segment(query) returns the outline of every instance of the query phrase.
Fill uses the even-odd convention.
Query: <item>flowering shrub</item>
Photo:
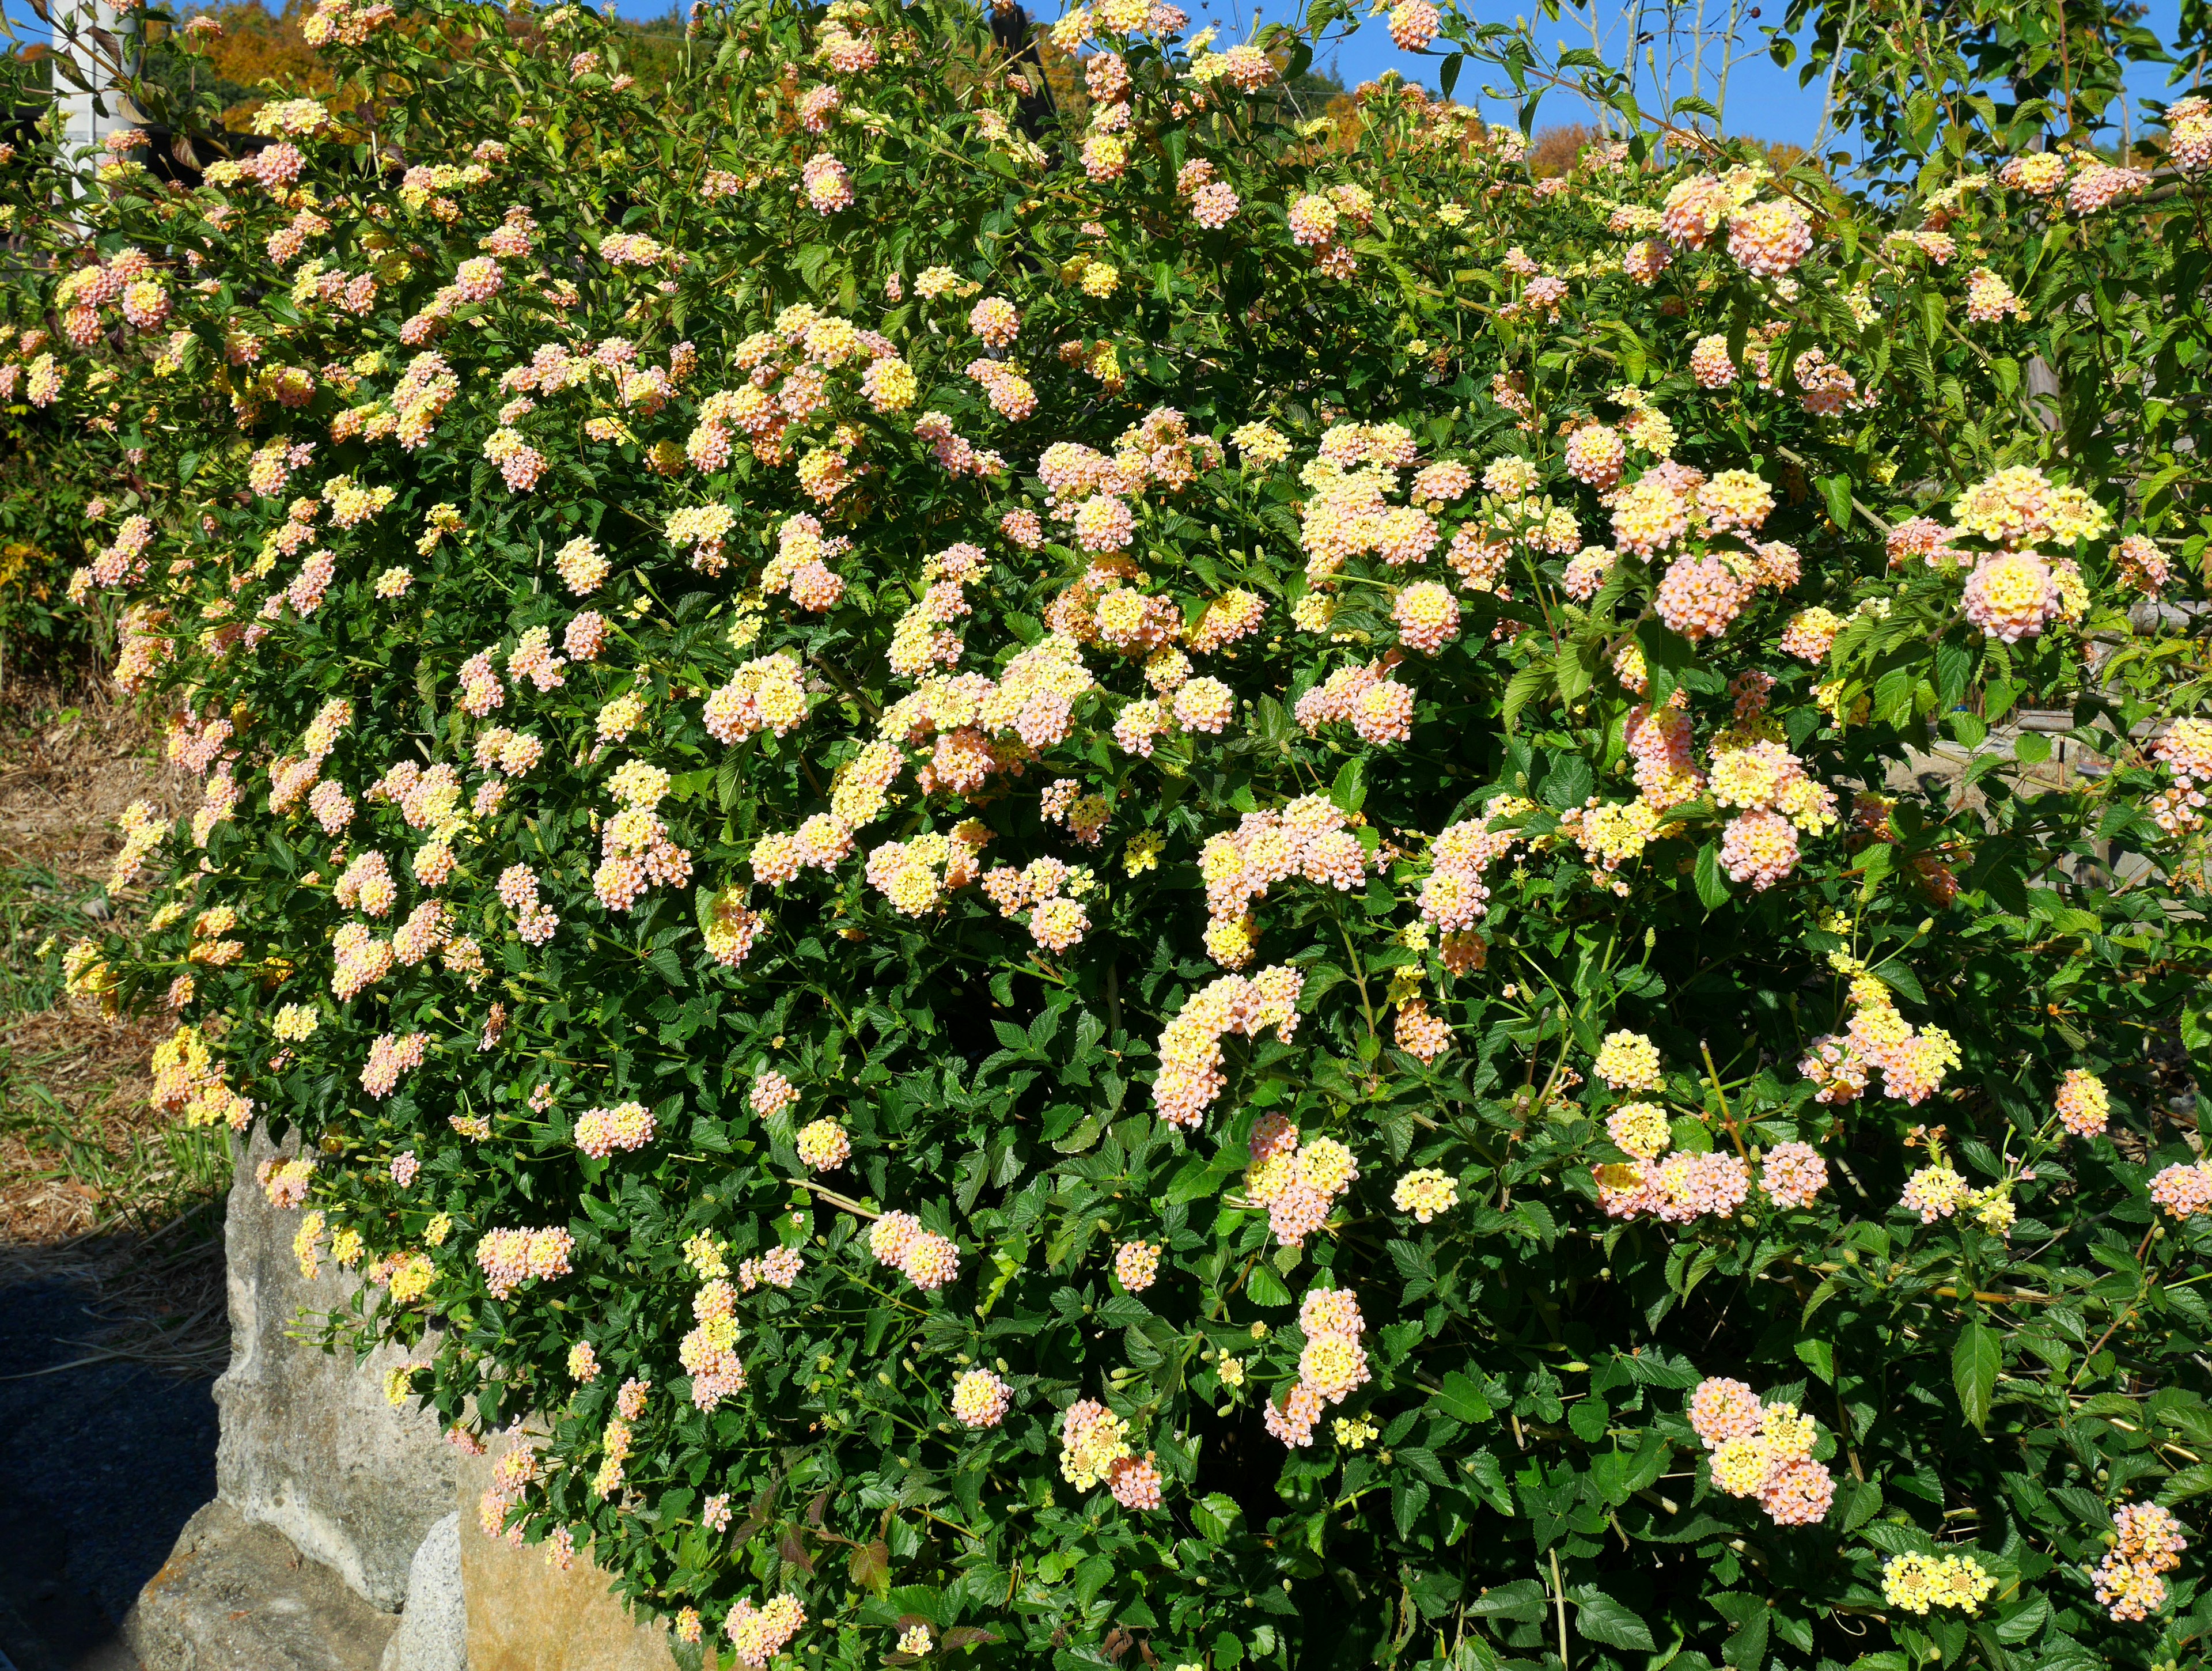
[[[301,1210],[297,1249],[365,1276],[352,1331],[415,1348],[392,1394],[432,1402],[464,1448],[519,1426],[482,1508],[488,1531],[599,1561],[633,1603],[743,1662],[1322,1665],[2145,1665],[2202,1653],[2192,1505],[2212,1485],[2202,1277],[2212,1200],[2187,1075],[2205,1051],[2201,586],[2204,375],[2195,344],[2203,111],[2175,106],[2163,179],[1984,126],[1951,129],[1910,190],[1876,204],[1656,124],[1533,182],[1520,137],[1393,80],[1364,97],[1356,128],[1292,127],[1271,90],[1334,14],[1220,52],[1170,6],[1109,0],[1056,26],[1087,96],[1048,117],[1038,70],[958,4],[702,7],[672,82],[641,87],[590,13],[323,1],[306,27],[352,102],[264,106],[267,146],[168,188],[118,143],[76,202],[29,183],[12,214],[52,262],[16,277],[5,384],[139,455],[76,586],[128,608],[118,683],[159,704],[204,802],[171,829],[137,817],[114,882],[157,893],[149,937],[70,950],[76,991],[175,1012],[154,1094],[185,1121],[299,1130],[270,1197]],[[1542,80],[1528,40],[1407,0],[1395,37]]]

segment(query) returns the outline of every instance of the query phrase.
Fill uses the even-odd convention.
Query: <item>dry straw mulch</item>
[[[128,1357],[196,1376],[221,1368],[228,1347],[222,1309],[222,1187],[228,1180],[227,1156],[216,1133],[185,1133],[147,1103],[149,1054],[172,1024],[161,1016],[112,1016],[62,994],[56,949],[118,921],[127,930],[138,902],[106,896],[118,814],[136,799],[172,812],[190,803],[189,782],[162,763],[158,739],[141,713],[110,700],[98,687],[12,683],[0,700],[0,1281],[62,1277],[90,1292],[82,1362]]]

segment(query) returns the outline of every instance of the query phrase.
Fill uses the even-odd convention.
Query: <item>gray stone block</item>
[[[344,1308],[358,1284],[353,1275],[328,1264],[313,1282],[301,1278],[291,1245],[300,1214],[272,1209],[254,1178],[257,1164],[280,1152],[258,1125],[248,1144],[239,1145],[225,1229],[233,1349],[231,1366],[213,1389],[221,1411],[217,1494],[246,1519],[276,1529],[304,1555],[331,1568],[359,1595],[388,1613],[400,1609],[408,1596],[410,1561],[433,1527],[453,1511],[454,1453],[442,1443],[433,1412],[392,1408],[381,1394],[384,1371],[406,1359],[396,1347],[382,1347],[364,1362],[348,1352],[326,1352],[299,1336],[314,1328],[313,1316]]]
[[[249,1522],[232,1505],[219,1500],[207,1504],[187,1523],[166,1565],[145,1587],[121,1627],[124,1640],[148,1671],[376,1671],[396,1621],[361,1598],[331,1570],[303,1557],[279,1532]]]
[[[459,1511],[435,1523],[416,1552],[410,1564],[407,1597],[398,1629],[385,1650],[380,1671],[468,1671],[466,1608],[462,1581]]]

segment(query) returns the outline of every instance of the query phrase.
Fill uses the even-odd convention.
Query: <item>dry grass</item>
[[[90,1289],[96,1326],[82,1345],[88,1358],[130,1357],[192,1375],[219,1370],[228,1346],[222,1311],[221,1190],[228,1180],[228,1152],[217,1133],[181,1132],[148,1104],[147,1056],[168,1024],[160,1017],[110,1017],[63,995],[55,946],[116,924],[128,930],[136,902],[109,898],[104,883],[118,845],[113,819],[133,799],[174,811],[189,797],[189,786],[161,764],[155,738],[136,713],[106,700],[98,690],[11,684],[0,713],[0,1282],[35,1275],[76,1279]]]

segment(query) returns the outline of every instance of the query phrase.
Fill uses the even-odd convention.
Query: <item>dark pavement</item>
[[[137,1662],[118,1641],[115,1628],[144,1583],[161,1566],[185,1521],[214,1495],[217,1419],[209,1379],[185,1381],[142,1364],[112,1361],[58,1369],[93,1352],[80,1342],[96,1335],[100,1324],[84,1309],[89,1290],[54,1275],[0,1285],[0,1654],[19,1671],[137,1671]]]

